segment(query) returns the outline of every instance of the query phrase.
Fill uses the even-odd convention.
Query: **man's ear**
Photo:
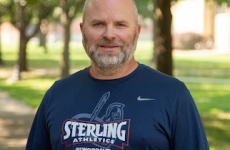
[[[141,31],[141,25],[139,24],[138,23],[137,32],[139,38],[139,35]]]
[[[80,26],[81,34],[83,31],[83,23],[81,21]]]

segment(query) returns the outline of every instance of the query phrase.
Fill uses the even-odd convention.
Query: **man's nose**
[[[114,28],[111,26],[107,26],[104,32],[103,37],[109,40],[111,40],[115,39],[116,36],[114,35],[116,35],[115,32]]]

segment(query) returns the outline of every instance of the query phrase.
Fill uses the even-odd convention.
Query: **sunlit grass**
[[[230,127],[229,129],[230,121],[230,85],[226,84],[217,84],[199,83],[201,84],[195,83],[186,83],[186,84],[192,95],[195,101],[203,121],[206,132],[210,146],[210,150],[228,150],[230,147]]]
[[[26,104],[27,104],[35,108],[37,108],[41,101],[46,91],[53,83],[55,78],[28,78],[30,79],[23,80],[9,85],[5,79],[0,79],[0,89],[6,91],[12,96],[18,99],[19,99]]]
[[[220,55],[200,56],[190,57],[192,56],[175,56],[174,60],[175,68],[174,72],[176,76],[183,76],[202,77],[217,78],[221,78],[230,79],[230,54],[222,54]]]

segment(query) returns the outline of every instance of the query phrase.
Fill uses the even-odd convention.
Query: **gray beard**
[[[101,68],[115,68],[124,64],[127,62],[129,62],[133,56],[136,48],[137,40],[137,32],[135,32],[135,34],[131,43],[129,44],[125,44],[125,43],[121,41],[109,40],[103,39],[98,41],[94,44],[90,43],[84,34],[83,32],[83,40],[82,42],[85,49],[92,62],[98,67]],[[97,47],[100,45],[114,45],[119,46],[121,47],[121,51],[117,52],[112,52],[114,51],[108,52],[102,52],[97,50]]]

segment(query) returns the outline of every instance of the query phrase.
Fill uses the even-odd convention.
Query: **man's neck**
[[[116,79],[124,77],[128,75],[134,71],[138,66],[138,62],[133,59],[132,60],[124,64],[118,65],[120,66],[112,67],[105,67],[107,68],[102,67],[98,67],[94,64],[92,62],[90,69],[90,73],[94,78],[99,79],[108,80],[112,79]]]

